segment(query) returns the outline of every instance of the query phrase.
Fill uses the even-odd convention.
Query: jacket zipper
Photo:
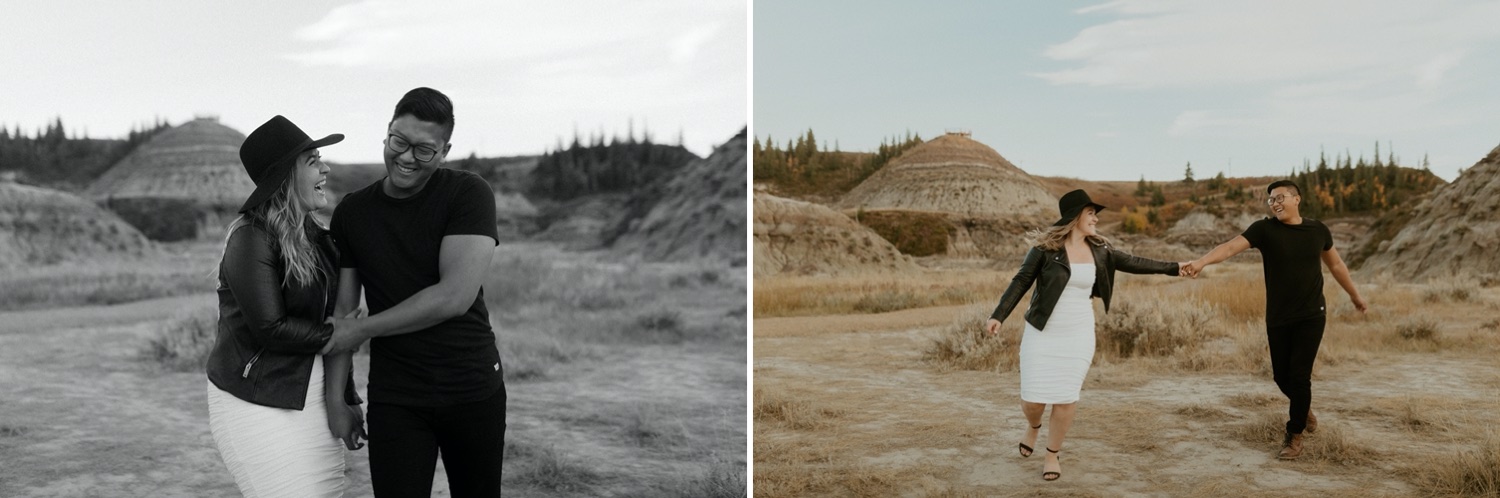
[[[248,374],[249,374],[252,367],[259,358],[263,352],[265,348],[262,348],[251,358],[245,367],[241,378],[248,378]]]

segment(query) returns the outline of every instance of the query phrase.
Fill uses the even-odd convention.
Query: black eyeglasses
[[[438,150],[432,147],[424,145],[416,145],[414,146],[403,138],[394,134],[389,134],[386,141],[388,148],[393,152],[400,154],[404,153],[410,149],[414,149],[413,154],[414,159],[420,162],[427,162],[432,160],[436,157]]]
[[[1265,202],[1267,205],[1271,205],[1283,203],[1287,199],[1291,197],[1295,197],[1295,195],[1291,196],[1285,195],[1279,195],[1267,198]]]

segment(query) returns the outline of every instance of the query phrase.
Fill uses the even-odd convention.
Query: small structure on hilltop
[[[180,125],[160,132],[112,167],[85,191],[87,197],[113,211],[153,240],[168,241],[216,236],[237,214],[237,209],[254,189],[254,184],[246,174],[237,153],[246,136],[212,118],[198,118]]]
[[[0,268],[74,261],[110,254],[139,255],[153,248],[153,244],[142,234],[117,216],[82,198],[68,193],[44,188],[5,182],[0,184]]]
[[[1038,181],[1011,163],[992,148],[971,138],[968,132],[949,133],[912,148],[869,177],[841,198],[836,205],[846,214],[872,226],[881,234],[909,253],[916,247],[916,255],[939,254],[956,257],[979,258],[1009,258],[1024,253],[1026,245],[1021,236],[1026,230],[1050,224],[1058,215],[1055,198]]]
[[[1360,269],[1389,274],[1397,278],[1409,281],[1420,281],[1436,278],[1473,277],[1477,280],[1500,281],[1500,147],[1496,147],[1451,183],[1439,187],[1426,196],[1412,210],[1398,209],[1377,222],[1377,226],[1400,222],[1402,228],[1388,240],[1371,240],[1377,245],[1372,255],[1360,264]]]

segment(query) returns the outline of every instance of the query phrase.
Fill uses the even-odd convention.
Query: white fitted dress
[[[1096,276],[1094,264],[1070,264],[1071,275],[1043,330],[1039,331],[1028,322],[1025,326],[1019,352],[1020,365],[1021,397],[1023,401],[1047,404],[1066,404],[1078,401],[1082,384],[1089,368],[1095,351],[1095,318],[1090,296]]]
[[[345,474],[345,448],[329,431],[325,410],[322,355],[315,355],[303,410],[283,409],[248,403],[207,381],[210,431],[221,457],[245,498],[322,498],[343,497],[349,484]]]

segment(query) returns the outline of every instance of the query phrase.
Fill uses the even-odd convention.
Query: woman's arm
[[[226,243],[222,275],[242,314],[248,329],[258,343],[271,352],[317,354],[333,334],[333,327],[319,320],[305,319],[288,316],[282,292],[283,275],[280,270],[279,252],[273,250],[268,233],[255,226],[243,226],[235,230]]]
[[[325,397],[331,407],[334,403],[354,405],[359,403],[357,396],[353,396],[348,381],[352,373],[352,351],[345,351],[338,353],[325,355]],[[339,277],[339,290],[334,311],[334,317],[347,318],[357,314],[361,293],[360,284],[356,270],[352,268],[342,268]]]
[[[358,405],[360,401],[352,388],[352,352],[346,351],[324,356],[324,396],[330,430],[336,438],[343,440],[349,450],[359,449],[358,438],[363,434],[362,423],[362,414]],[[361,291],[356,270],[351,268],[344,268],[340,270],[339,293],[335,305],[334,316],[347,317],[359,313],[358,307]]]
[[[1119,271],[1135,274],[1159,274],[1177,276],[1182,275],[1182,265],[1176,262],[1164,262],[1136,256],[1111,248],[1106,248],[1107,253],[1113,268]]]
[[[1002,296],[998,305],[992,313],[990,319],[1001,323],[1012,312],[1026,292],[1031,288],[1040,273],[1045,257],[1044,252],[1037,248],[1032,248],[1027,253],[1022,264],[1007,289]]]

